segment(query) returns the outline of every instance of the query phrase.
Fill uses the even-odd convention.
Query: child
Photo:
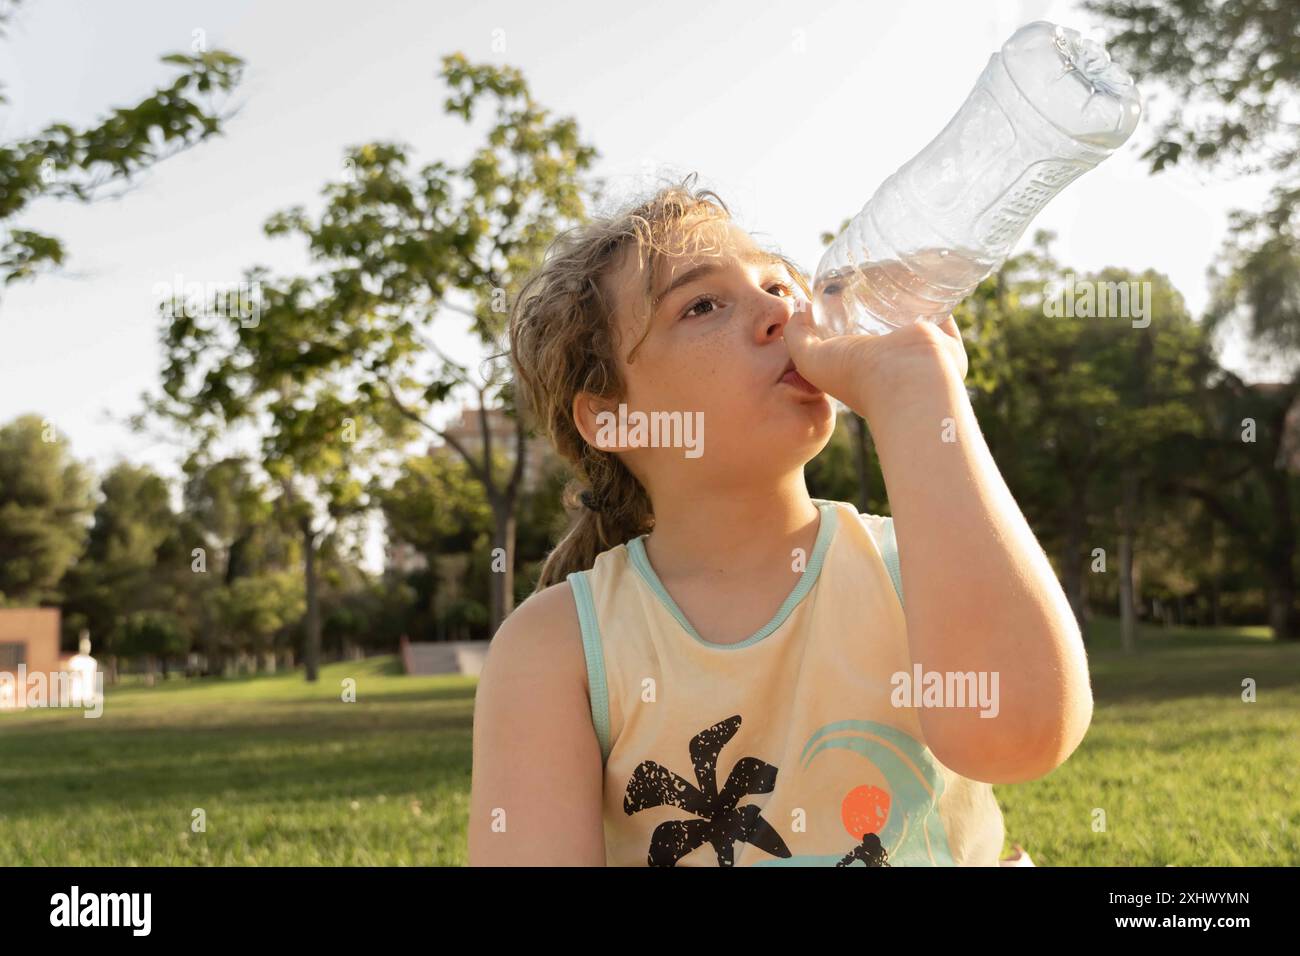
[[[759,250],[712,191],[694,191],[690,176],[622,216],[593,222],[558,238],[515,302],[509,329],[519,399],[585,484],[578,519],[544,562],[536,592],[508,617],[493,640],[476,696],[469,848],[471,865],[998,865],[1005,829],[991,786],[1041,777],[1064,761],[1086,733],[1093,706],[1081,637],[1063,591],[989,455],[965,393],[966,356],[954,322],[917,324],[883,336],[821,337],[812,322],[807,281],[787,258]],[[803,467],[829,443],[836,416],[832,395],[865,417],[875,438],[896,522],[841,501],[809,498]],[[1018,847],[1011,865],[1033,865]]]

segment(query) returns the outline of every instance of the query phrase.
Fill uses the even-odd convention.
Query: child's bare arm
[[[941,761],[966,777],[1004,784],[1042,776],[1064,761],[1083,738],[1091,718],[1092,699],[1085,652],[1077,623],[1052,567],[1004,481],[982,435],[945,334],[926,322],[911,332],[917,340],[907,355],[883,355],[863,372],[853,407],[867,418],[879,454],[894,519],[901,573],[908,586],[907,627],[912,656],[928,672],[997,672],[997,717],[980,717],[980,707],[922,708],[920,721],[932,750]]]
[[[493,639],[476,693],[473,738],[473,762],[468,854],[472,866],[543,865],[605,865],[602,813],[602,763],[590,710],[580,628],[570,586],[563,582],[533,595],[509,616]]]
[[[1082,638],[1067,599],[1048,560],[1000,474],[981,433],[963,383],[967,360],[953,319],[940,327],[926,321],[882,336],[841,336],[820,341],[804,314],[791,320],[784,333],[800,374],[866,417],[880,458],[894,521],[902,577],[907,590],[906,620],[911,657],[927,672],[997,674],[997,717],[980,717],[981,707],[921,708],[920,719],[928,744],[940,761],[965,777],[995,783],[1017,782],[1041,776],[1063,762],[1081,741],[1091,720],[1092,698]]]

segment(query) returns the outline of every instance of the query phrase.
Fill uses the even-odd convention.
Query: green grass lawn
[[[1024,845],[1039,865],[1163,865],[1290,866],[1300,865],[1300,644],[1277,645],[1264,627],[1215,629],[1139,627],[1139,653],[1129,658],[1120,653],[1117,620],[1097,619],[1089,629],[1088,649],[1095,705],[1090,733],[1066,764],[1040,781],[995,788],[1006,819],[1008,838]],[[1255,680],[1257,702],[1242,702],[1242,680]],[[1093,812],[1105,811],[1105,832],[1093,832]]]
[[[52,710],[0,713],[0,864],[81,865],[452,865],[465,863],[474,679],[463,677],[405,677],[393,657],[324,666],[318,684],[307,685],[300,672],[236,680],[172,681],[154,687],[108,688],[102,718],[86,719],[80,711]],[[343,679],[356,678],[356,703],[341,702]],[[206,833],[190,832],[194,809],[206,811]]]
[[[458,677],[407,678],[398,672],[395,657],[325,666],[318,684],[309,686],[299,674],[110,688],[103,718],[88,721],[79,711],[50,710],[0,714],[0,865],[246,865],[456,865],[465,864],[474,679]],[[1142,652],[1130,659],[1119,655],[1116,622],[1102,619],[1089,632],[1096,711],[1089,735],[1067,764],[1042,780],[996,788],[1011,841],[1024,844],[1039,865],[1299,865],[1300,844],[1300,646],[1277,646],[1258,628],[1210,630],[1142,628]],[[1249,676],[1257,682],[1258,702],[1241,702],[1241,680]],[[357,703],[341,702],[342,681],[356,679]],[[190,832],[195,808],[206,812],[206,832]],[[1095,810],[1105,812],[1105,832],[1094,831]]]

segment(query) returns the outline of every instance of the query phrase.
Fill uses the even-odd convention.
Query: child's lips
[[[814,394],[821,393],[820,389],[810,383],[799,374],[797,370],[791,368],[782,375],[779,384],[786,384],[809,393]]]

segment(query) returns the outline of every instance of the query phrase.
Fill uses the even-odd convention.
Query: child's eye
[[[717,305],[718,301],[713,295],[705,295],[694,301],[683,313],[682,318],[691,317],[694,309],[704,304]],[[708,313],[699,313],[703,315]]]
[[[716,297],[711,295],[704,295],[694,301],[682,314],[681,318],[696,317],[710,313],[695,313],[694,310],[703,305],[708,304],[716,308],[720,303]],[[768,290],[779,288],[787,295],[794,295],[794,289],[786,282],[775,282],[768,285]],[[710,312],[715,310],[711,307]]]

